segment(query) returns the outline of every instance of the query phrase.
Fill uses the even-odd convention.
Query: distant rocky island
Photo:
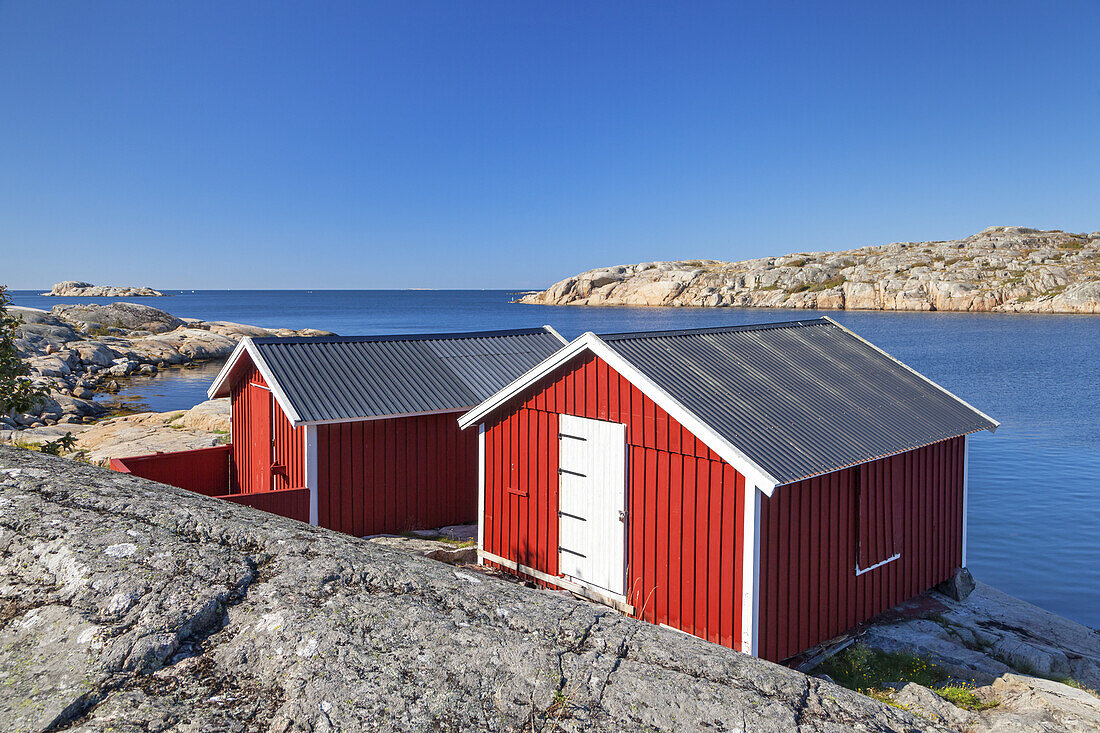
[[[958,241],[906,242],[834,252],[807,252],[735,262],[700,260],[643,263],[596,269],[562,280],[544,291],[524,295],[516,302],[547,305],[705,306],[918,311],[1026,312],[1031,313],[1100,313],[1100,231],[1087,234],[997,226]]]
[[[165,297],[165,293],[146,287],[122,286],[97,286],[83,281],[63,281],[53,285],[51,291],[41,294],[44,296],[79,297]]]

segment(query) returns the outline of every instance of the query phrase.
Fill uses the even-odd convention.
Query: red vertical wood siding
[[[253,365],[231,388],[232,424],[232,474],[235,491],[243,493],[304,487],[304,427],[294,428],[274,400],[258,370]]]
[[[772,497],[761,499],[761,534],[759,656],[777,662],[826,640],[947,579],[962,562],[964,438],[960,437],[866,464],[777,488]],[[900,551],[900,558],[857,576],[861,534],[881,559]],[[858,526],[861,495],[881,504],[887,496],[893,500],[875,509],[870,535]]]
[[[677,628],[727,646],[740,647],[744,493],[745,479],[657,405],[599,358],[588,354],[562,367],[517,397],[510,408],[486,426],[485,547],[487,551],[557,577],[558,573],[558,415],[566,414],[621,423],[627,425],[627,595],[638,617]]]
[[[257,509],[300,521],[309,522],[309,490],[305,488],[293,488],[224,496],[220,498]]]
[[[321,425],[317,427],[319,525],[357,536],[421,529],[473,522],[477,515],[478,448],[476,431],[460,431],[455,413]]]
[[[110,467],[114,470],[175,486],[208,496],[228,495],[230,489],[229,460],[231,446],[225,445],[200,449],[114,459],[110,460]]]

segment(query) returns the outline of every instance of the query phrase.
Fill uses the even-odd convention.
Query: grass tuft
[[[995,707],[1000,703],[990,700],[985,700],[976,695],[972,688],[961,685],[950,685],[933,689],[937,694],[960,708],[973,711],[981,711]]]
[[[854,645],[824,661],[818,669],[827,674],[840,685],[858,691],[884,689],[899,683],[914,682],[930,688],[947,680],[949,675],[935,664],[921,657],[905,653],[888,653],[858,645]]]

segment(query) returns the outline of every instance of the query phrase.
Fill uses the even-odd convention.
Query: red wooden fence
[[[309,522],[309,488],[292,488],[244,494],[237,494],[218,497],[225,500],[293,519],[304,522]]]
[[[209,496],[227,495],[230,490],[229,460],[231,447],[227,445],[201,449],[112,459],[109,465],[113,470],[168,484]]]
[[[222,499],[304,522],[309,522],[309,490],[305,488],[292,488],[245,494],[230,494],[230,445],[203,449],[111,459],[110,469],[185,489],[210,497]]]

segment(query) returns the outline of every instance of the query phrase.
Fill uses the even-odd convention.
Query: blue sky
[[[1100,229],[1100,6],[1094,2],[871,3],[441,2],[436,3],[0,2],[0,282],[24,289],[67,279],[173,288],[535,287],[590,267],[658,259],[748,257],[910,240],[956,238],[998,223],[1088,231]]]

